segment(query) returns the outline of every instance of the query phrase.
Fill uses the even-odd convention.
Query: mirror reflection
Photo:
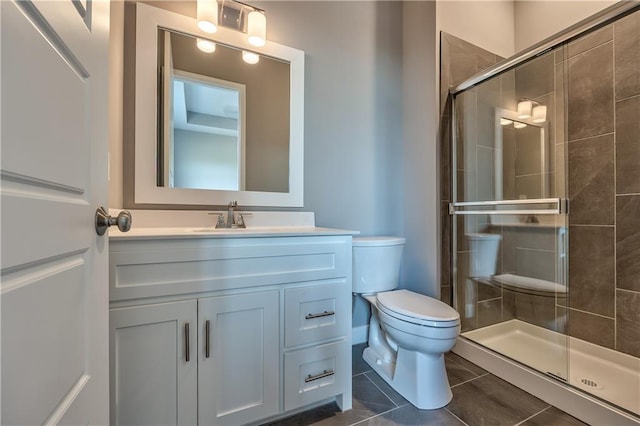
[[[551,153],[553,148],[550,144],[546,122],[537,122],[529,118],[523,119],[516,112],[500,109],[498,111],[500,124],[498,135],[499,143],[502,147],[502,171],[501,181],[496,180],[496,195],[501,199],[534,199],[552,197],[553,191],[550,173],[553,169],[552,164],[553,159]]]
[[[232,47],[164,29],[158,29],[158,69],[163,81],[159,86],[158,134],[157,185],[175,188],[279,192],[289,192],[290,92],[290,63],[260,55],[256,63],[247,63],[242,51]]]

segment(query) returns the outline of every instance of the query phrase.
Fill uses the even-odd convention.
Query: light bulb
[[[543,105],[538,105],[534,107],[533,106],[532,117],[532,121],[535,123],[542,123],[546,121],[547,110],[547,106]]]
[[[246,63],[251,64],[255,64],[259,62],[259,55],[255,53],[247,51],[243,51],[242,54],[242,58]]]
[[[258,11],[253,11],[248,14],[248,26],[247,30],[248,36],[248,41],[251,45],[259,47],[264,46],[266,42],[266,16],[262,13]]]
[[[217,32],[218,16],[218,5],[217,0],[197,0],[197,25],[199,29],[207,33],[213,33]]]
[[[532,109],[532,105],[533,105],[531,101],[522,101],[518,103],[517,108],[518,118],[524,119],[529,118],[531,117]]]
[[[197,48],[206,53],[213,53],[216,49],[216,44],[213,42],[209,40],[198,38],[196,40]]]
[[[509,124],[513,123],[513,121],[505,118],[500,118],[500,124],[503,126],[509,125]]]
[[[513,124],[514,128],[519,129],[521,129],[527,127],[527,124],[519,122],[514,122]]]

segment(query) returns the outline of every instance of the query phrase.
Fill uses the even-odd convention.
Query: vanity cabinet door
[[[110,313],[110,377],[111,425],[193,425],[197,423],[197,353],[196,330],[197,300],[112,309]]]
[[[199,346],[198,353],[198,422],[203,425],[238,425],[256,421],[278,413],[280,401],[279,322],[279,291],[268,291],[198,299]]]

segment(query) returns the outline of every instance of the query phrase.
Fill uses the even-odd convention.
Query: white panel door
[[[108,130],[107,125],[109,2],[94,0],[62,0],[58,1],[0,1],[1,101],[1,165],[0,179],[1,213],[1,350],[2,424],[108,424],[108,242],[106,237],[97,237],[94,227],[94,212],[99,205],[107,205],[107,172]]]
[[[110,319],[111,405],[111,425],[195,425],[197,421],[197,379],[196,328],[197,300],[185,301],[112,309]]]
[[[198,299],[199,348],[198,353],[198,422],[203,425],[239,425],[257,421],[278,413],[280,400],[279,323],[279,291],[262,292]]]

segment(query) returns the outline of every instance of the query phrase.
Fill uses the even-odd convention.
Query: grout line
[[[606,319],[613,320],[615,320],[615,318],[608,316],[592,312],[574,308],[569,306],[565,306],[568,310],[572,310],[583,313],[592,315]]]
[[[596,227],[613,228],[616,226],[614,225],[608,225],[590,224],[570,224],[569,227]]]
[[[365,374],[365,377],[383,394],[390,400],[392,404],[396,406],[397,409],[400,406],[394,402],[389,395],[382,390],[369,376]]]
[[[444,409],[457,419],[462,423],[467,426],[469,425],[465,422],[459,417],[445,406]]]
[[[480,376],[478,375],[460,363],[456,362],[455,360],[449,359],[448,360],[448,361],[465,370],[476,376],[476,378]],[[445,358],[445,361],[447,361],[447,358]]]
[[[640,97],[640,94],[636,94],[624,98],[616,99],[615,100],[616,104],[618,102],[622,102],[639,97]],[[615,61],[614,63],[614,76],[615,74]]]
[[[538,412],[534,414],[520,422],[515,425],[516,426],[522,425],[523,424],[527,421],[533,418],[542,413],[550,408],[551,408],[550,404],[549,406]]]
[[[482,375],[480,375],[478,376],[468,380],[462,382],[455,385],[452,385],[451,388],[453,388],[470,382],[479,378],[485,377],[486,376],[491,373],[486,373]]]
[[[615,134],[615,131],[614,131],[612,132],[611,132],[595,135],[569,140],[567,140],[567,144],[568,143],[578,142],[601,137]]]
[[[361,420],[355,423],[352,423],[351,426],[358,425],[380,416],[384,415],[393,411],[399,408],[398,406],[383,412],[376,414],[375,415]]]
[[[352,375],[352,378],[362,375],[364,375],[368,372],[373,370],[367,370],[367,371],[355,374]]]

